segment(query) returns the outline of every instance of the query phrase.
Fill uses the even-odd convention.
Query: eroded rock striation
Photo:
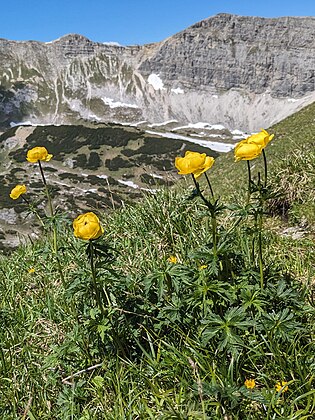
[[[206,121],[248,131],[259,129],[282,119],[315,99],[314,87],[315,57],[315,17],[292,17],[272,18],[244,17],[226,14],[220,14],[204,20],[158,43],[139,46],[121,46],[94,42],[80,35],[70,34],[49,43],[30,41],[17,42],[0,39],[0,125],[7,126],[13,122],[27,121],[45,123],[72,123],[82,119],[106,121],[134,122],[143,120],[158,122],[173,119],[184,122]]]

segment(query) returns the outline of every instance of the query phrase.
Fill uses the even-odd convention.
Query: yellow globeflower
[[[254,379],[246,379],[244,383],[244,384],[247,389],[251,389],[255,388],[256,384]]]
[[[254,143],[250,144],[248,144],[247,139],[238,143],[235,147],[234,152],[235,160],[236,162],[242,160],[250,160],[254,159],[260,155],[263,149],[263,147]]]
[[[171,256],[168,258],[168,262],[175,264],[177,263],[177,257],[175,256]]]
[[[178,174],[184,175],[189,174],[193,174],[195,178],[201,177],[201,174],[211,168],[214,162],[214,158],[206,155],[205,153],[201,154],[197,152],[186,151],[185,157],[175,157],[175,167],[179,170]]]
[[[104,232],[104,228],[100,225],[99,218],[92,212],[88,212],[78,216],[73,222],[74,235],[78,238],[84,240],[91,240],[99,238]]]
[[[273,139],[274,135],[269,135],[267,131],[262,129],[261,132],[252,135],[247,138],[236,144],[234,151],[235,159],[236,162],[242,160],[250,160],[254,159],[260,155],[262,151],[272,139]]]
[[[53,156],[52,154],[48,154],[47,148],[38,146],[39,147],[35,147],[27,152],[27,161],[32,162],[30,163],[35,163],[38,161],[44,161],[48,162]]]
[[[254,144],[261,145],[264,149],[268,144],[273,138],[274,136],[274,134],[270,135],[269,134],[266,130],[262,129],[261,132],[257,133],[252,135],[246,139],[249,145],[250,144]]]
[[[15,200],[19,198],[22,194],[26,193],[27,190],[25,185],[17,185],[11,190],[10,197],[11,199]]]
[[[275,386],[277,392],[280,392],[282,389],[282,392],[284,392],[288,391],[288,388],[287,383],[289,382],[283,381],[279,382],[277,382]]]

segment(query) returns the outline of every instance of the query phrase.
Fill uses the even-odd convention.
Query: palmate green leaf
[[[239,330],[244,331],[254,325],[254,321],[246,319],[246,313],[242,307],[238,307],[234,308],[230,308],[223,317],[212,313],[204,320],[202,322],[205,326],[201,333],[201,340],[203,345],[207,345],[212,338],[216,338],[218,341],[218,350],[222,350],[226,348],[230,348],[243,344],[243,341],[239,334]]]
[[[278,312],[274,312],[270,314],[265,313],[258,327],[263,330],[274,335],[279,337],[283,339],[288,339],[304,329],[304,327],[302,323],[295,320],[295,316],[288,307]]]
[[[266,305],[266,302],[261,295],[261,290],[256,286],[251,285],[247,285],[247,287],[241,290],[242,308],[245,310],[249,309],[254,310],[256,310],[259,314],[263,313],[264,309]]]

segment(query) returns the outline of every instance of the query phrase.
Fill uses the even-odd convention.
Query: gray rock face
[[[160,45],[154,55],[143,62],[140,67],[143,73],[158,72],[163,79],[170,81],[178,81],[187,87],[200,86],[225,91],[234,88],[240,88],[257,94],[269,91],[276,97],[282,97],[301,96],[314,91],[315,52],[315,18],[311,17],[307,18],[288,17],[273,19],[245,17],[223,14],[202,21],[168,39]]]
[[[204,20],[159,43],[126,47],[93,42],[80,35],[71,34],[49,43],[0,40],[0,124],[8,126],[10,122],[29,121],[37,123],[72,123],[82,119],[129,122],[144,120],[155,122],[173,119],[184,122],[204,121],[223,124],[230,128],[238,128],[248,131],[265,127],[283,118],[315,100],[315,18],[309,17],[304,18],[288,17],[271,19],[220,14]]]

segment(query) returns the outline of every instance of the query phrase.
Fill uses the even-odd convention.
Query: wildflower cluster
[[[16,185],[9,196],[16,201],[20,196],[39,219],[49,240],[52,260],[61,281],[63,294],[55,305],[49,304],[49,320],[60,320],[65,312],[70,319],[58,350],[52,349],[47,365],[55,383],[59,378],[64,388],[71,384],[71,393],[63,389],[59,395],[61,408],[56,418],[76,412],[79,419],[87,413],[80,405],[106,411],[108,395],[117,391],[117,375],[111,384],[109,378],[112,370],[116,376],[119,362],[136,372],[136,383],[141,389],[141,405],[148,401],[144,411],[132,412],[122,403],[123,415],[117,417],[184,418],[194,416],[201,418],[292,418],[294,412],[305,415],[312,403],[313,359],[302,356],[306,348],[313,349],[312,332],[306,327],[315,316],[307,288],[280,268],[264,261],[263,219],[265,203],[269,198],[265,149],[274,136],[263,130],[237,143],[234,152],[235,162],[247,160],[248,192],[245,208],[223,205],[212,187],[210,171],[214,164],[214,157],[188,150],[183,157],[176,157],[175,165],[180,175],[190,175],[194,190],[189,197],[176,195],[172,201],[170,189],[156,196],[140,214],[136,207],[129,207],[118,216],[119,222],[111,231],[92,210],[79,215],[72,221],[73,235],[65,226],[61,236],[57,214],[44,173],[44,163],[54,158],[45,147],[35,147],[27,152],[26,161],[38,165],[48,206],[47,214],[25,197],[30,192],[26,185]],[[41,277],[41,271],[33,260],[24,265],[26,276],[34,282]],[[264,173],[254,178],[250,161],[263,155]],[[87,387],[89,397],[82,397],[83,378],[88,371],[91,379]],[[67,309],[57,316],[53,313],[63,299]],[[186,395],[188,410],[182,410],[182,396],[178,397],[178,389]],[[232,221],[228,228],[220,222],[226,213]],[[130,396],[129,384],[122,391]],[[158,406],[158,414],[151,412],[153,406]],[[64,410],[71,399],[71,411]],[[8,355],[3,351],[0,355],[4,360]],[[106,236],[114,238],[111,244]],[[300,389],[303,396],[296,397]]]

